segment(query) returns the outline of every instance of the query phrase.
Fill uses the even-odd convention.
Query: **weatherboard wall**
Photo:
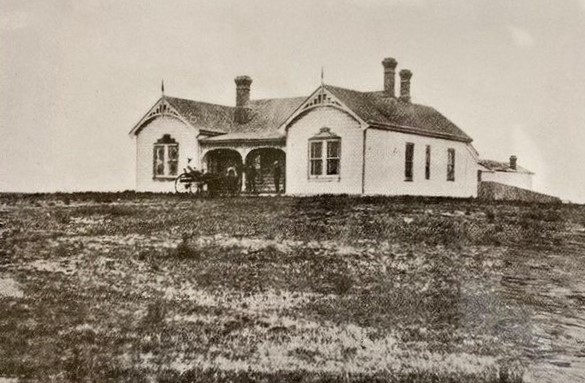
[[[288,126],[287,135],[286,184],[286,193],[296,195],[325,194],[360,194],[362,181],[362,151],[363,133],[360,123],[347,113],[331,106],[324,106],[312,109],[299,117]],[[341,138],[340,176],[314,178],[309,175],[309,139],[318,134],[323,127],[330,128],[331,132]]]
[[[384,130],[369,128],[366,133],[364,190],[365,194],[465,197],[477,197],[477,162],[468,148],[466,143]],[[406,143],[414,143],[413,173],[412,181],[405,180],[405,153]],[[447,181],[447,173],[448,149],[455,148],[455,181]],[[430,179],[425,179],[426,145],[431,146]]]
[[[136,137],[136,191],[164,192],[174,192],[174,176],[164,180],[153,178],[153,146],[163,135],[168,134],[179,143],[179,157],[178,172],[181,173],[183,168],[186,167],[188,158],[192,158],[192,164],[200,168],[199,159],[199,145],[196,137],[197,133],[193,128],[188,126],[183,122],[176,118],[168,116],[156,118],[143,128]]]

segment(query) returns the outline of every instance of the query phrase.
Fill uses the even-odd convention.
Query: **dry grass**
[[[585,266],[585,208],[577,206],[549,205],[485,204],[469,200],[327,197],[305,198],[249,198],[194,200],[172,196],[124,193],[20,196],[0,196],[0,268],[0,306],[0,376],[28,381],[173,382],[209,381],[350,382],[518,382],[524,372],[524,381],[578,381],[584,379],[585,287],[582,277]]]

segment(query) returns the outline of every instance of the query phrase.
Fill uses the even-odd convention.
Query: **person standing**
[[[233,196],[237,194],[238,186],[238,172],[235,164],[231,163],[228,167],[226,171],[226,180],[227,192]]]
[[[255,193],[257,192],[256,187],[256,179],[257,173],[254,164],[249,164],[246,169],[246,187],[247,191],[251,193]]]
[[[280,161],[276,160],[277,161],[274,161],[272,170],[273,174],[275,189],[276,193],[279,194],[280,192],[280,185],[281,175],[282,169],[281,168]]]

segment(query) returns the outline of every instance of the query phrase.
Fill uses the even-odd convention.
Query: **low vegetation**
[[[0,196],[0,381],[69,382],[548,382],[585,380],[585,207],[572,205],[495,204],[469,200],[370,197],[246,198],[190,199],[183,196],[140,194],[130,192]]]

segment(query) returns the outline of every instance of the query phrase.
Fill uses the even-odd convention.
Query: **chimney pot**
[[[239,124],[244,124],[248,122],[250,118],[250,109],[249,105],[250,99],[250,91],[252,80],[249,76],[239,76],[234,79],[236,86],[236,105],[234,117],[234,121]]]
[[[513,156],[510,156],[510,168],[513,170],[517,170],[517,157],[515,155],[511,155]]]
[[[397,61],[393,58],[385,58],[382,62],[384,69],[384,92],[387,96],[391,97],[395,97],[395,70],[397,65]]]
[[[410,80],[412,76],[412,72],[410,70],[404,69],[399,72],[399,73],[401,81],[400,94],[400,100],[406,102],[410,102],[411,100],[410,89]]]

